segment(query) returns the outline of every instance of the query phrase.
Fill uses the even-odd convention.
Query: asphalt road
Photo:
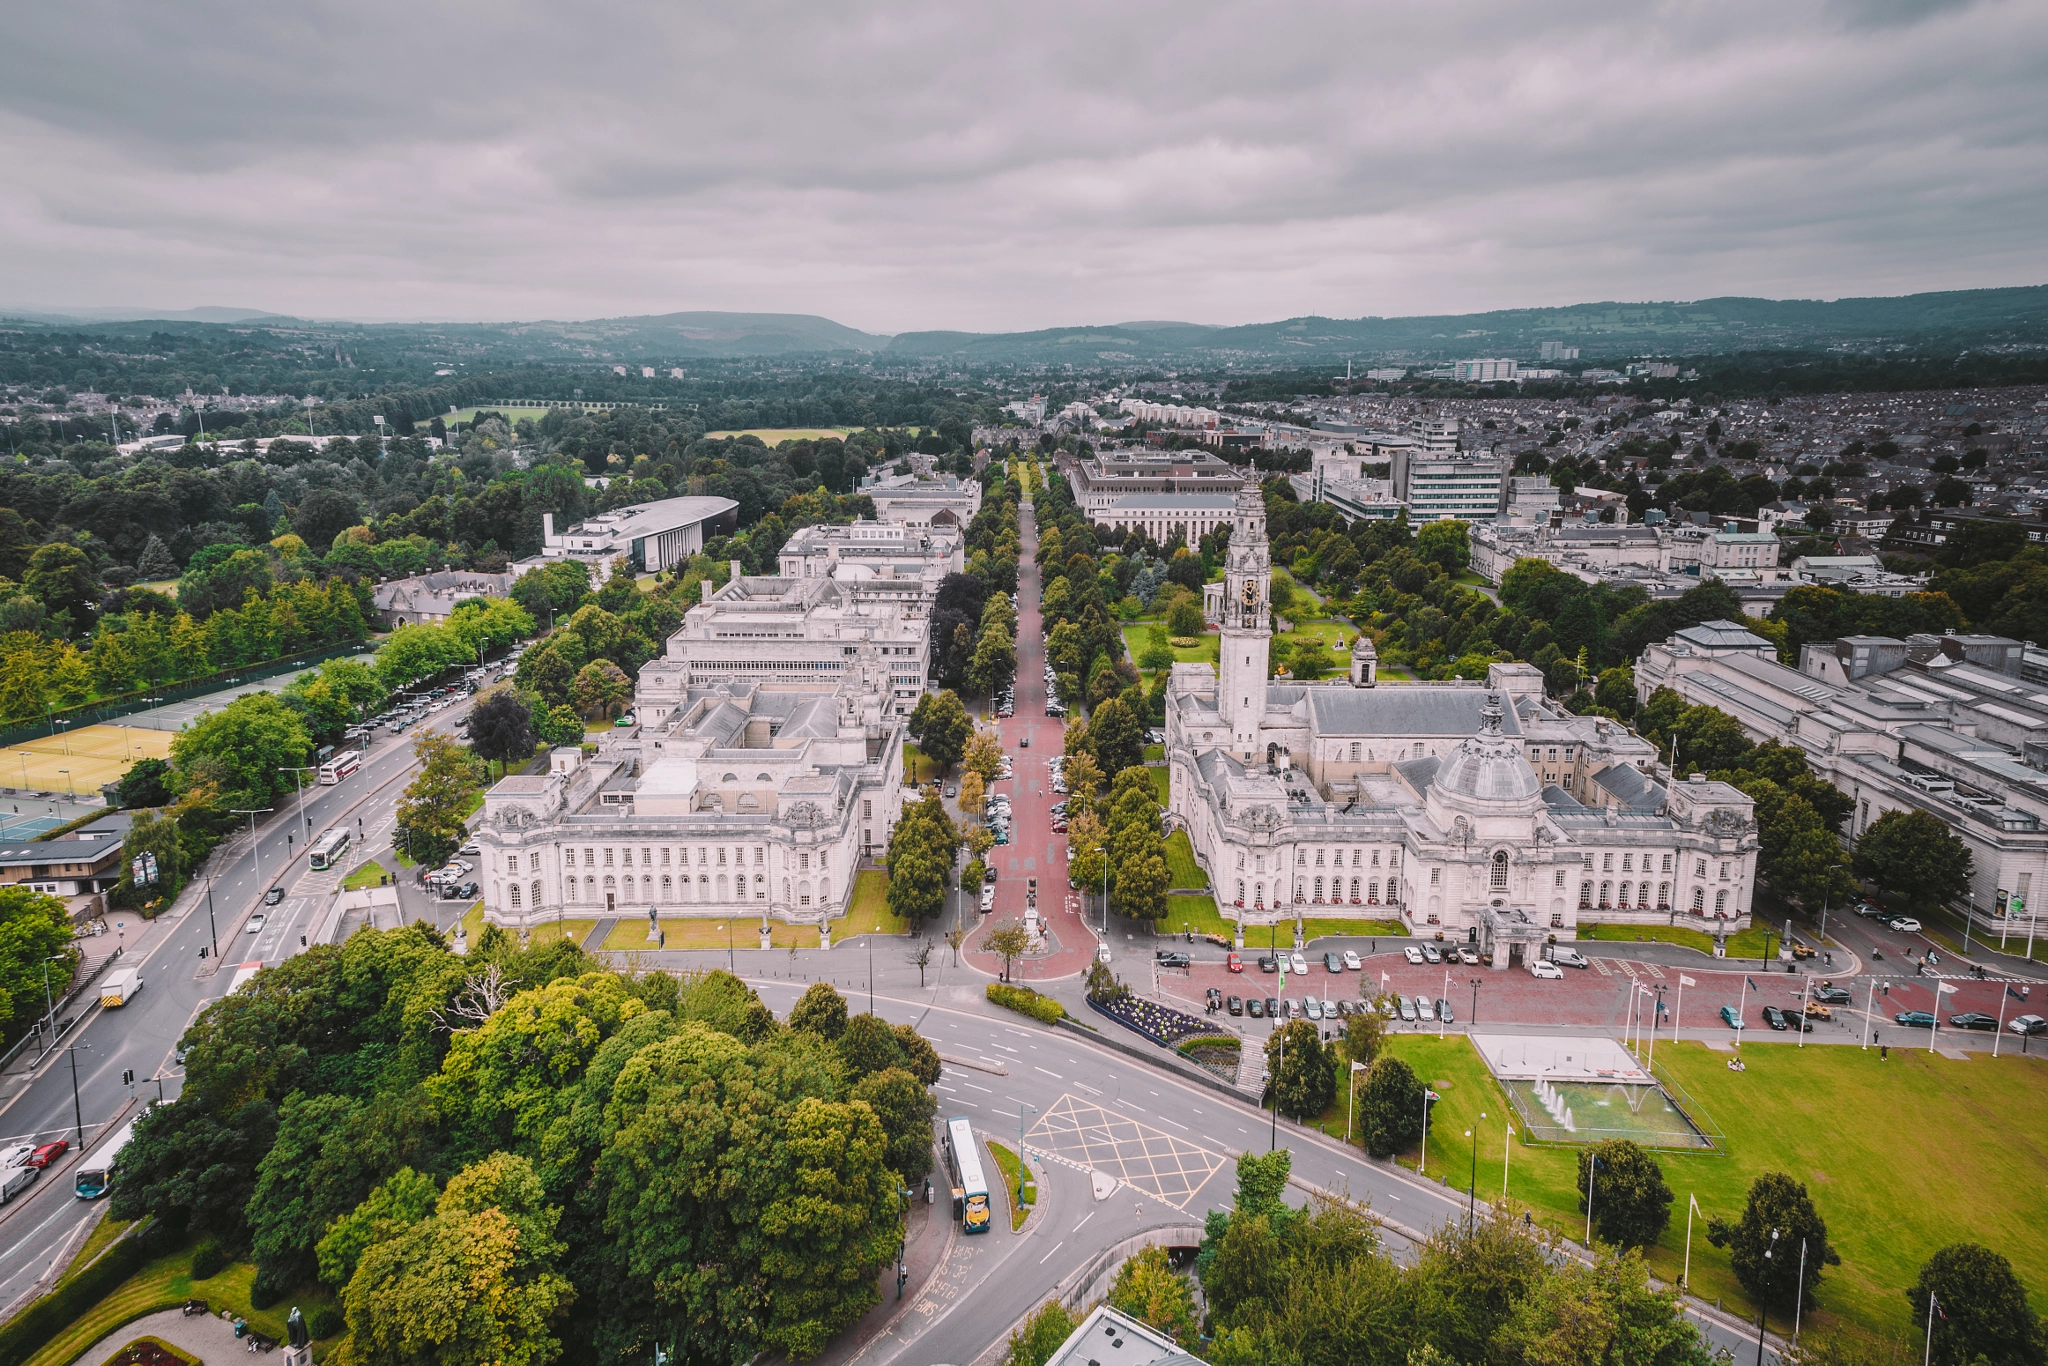
[[[315,941],[345,871],[388,844],[393,805],[415,768],[410,742],[415,732],[391,738],[380,732],[359,771],[335,786],[320,787],[309,772],[303,798],[262,819],[252,841],[247,834],[223,844],[211,857],[211,914],[204,879],[167,915],[148,925],[130,912],[109,915],[109,935],[87,944],[88,956],[103,952],[109,939],[125,947],[121,966],[141,968],[144,989],[116,1011],[91,1005],[83,1020],[0,1110],[4,1144],[71,1139],[75,1150],[62,1169],[52,1170],[0,1210],[0,1306],[10,1306],[38,1282],[104,1206],[75,1199],[71,1176],[81,1127],[89,1153],[98,1136],[133,1116],[145,1101],[176,1096],[183,1078],[172,1051],[193,1017],[228,990],[238,964],[279,962]],[[339,870],[310,871],[306,835],[345,824],[363,832]],[[447,731],[467,710],[466,698],[431,716],[419,727]],[[263,893],[274,885],[288,892],[279,906],[260,908]],[[244,929],[258,908],[266,913],[259,929]],[[131,1069],[138,1080],[131,1086],[122,1079]]]

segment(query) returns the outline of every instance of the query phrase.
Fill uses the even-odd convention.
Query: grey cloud
[[[431,5],[311,3],[275,10],[209,0],[157,8],[101,2],[19,14],[0,58],[0,140],[17,172],[0,206],[0,301],[43,306],[244,301],[283,311],[353,316],[582,317],[703,307],[818,312],[869,330],[1029,327],[1147,315],[1233,323],[1306,312],[1347,315],[1726,292],[1829,295],[2048,279],[2040,222],[2048,205],[2048,8],[2037,3],[1651,6],[1622,11],[1589,2],[1444,8],[1357,4],[956,7]]]

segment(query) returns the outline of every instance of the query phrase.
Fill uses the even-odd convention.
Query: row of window
[[[581,866],[587,868],[634,867],[637,847],[638,867],[649,868],[658,865],[663,868],[691,865],[693,848],[697,867],[738,867],[747,865],[749,848],[734,846],[694,846],[675,849],[669,847],[640,846],[615,849],[611,847],[582,847]],[[808,850],[795,853],[795,866],[798,871],[809,871],[813,855]],[[529,850],[527,871],[540,872],[542,867],[542,853]],[[765,846],[752,846],[752,867],[765,867]],[[506,872],[516,874],[521,871],[519,853],[506,854]],[[577,866],[577,848],[564,850],[565,869]],[[827,857],[821,852],[817,859],[821,870],[827,866]]]

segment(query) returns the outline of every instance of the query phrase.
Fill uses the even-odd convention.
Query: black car
[[[1278,969],[1278,963],[1277,958],[1271,955],[1260,955],[1257,960],[1260,971],[1266,973],[1276,973]]]
[[[1979,1012],[1964,1012],[1950,1015],[1951,1027],[1975,1030],[1993,1031],[1998,1027],[1996,1017]]]
[[[1777,1006],[1765,1006],[1762,1011],[1763,1018],[1770,1028],[1777,1031],[1784,1031],[1789,1028],[1787,1017]]]
[[[1252,1018],[1264,1018],[1264,1006],[1262,998],[1249,998],[1247,1005],[1247,1014]]]
[[[1268,1018],[1286,1018],[1281,1001],[1277,998],[1269,997],[1265,999],[1266,1014]]]
[[[1344,969],[1343,961],[1336,952],[1327,952],[1322,956],[1327,973],[1341,973]]]
[[[1168,968],[1185,969],[1191,966],[1191,958],[1188,954],[1177,951],[1159,951],[1155,953],[1155,958],[1159,966]]]
[[[263,905],[274,906],[280,903],[284,898],[283,888],[274,886],[265,893]]]
[[[1226,1011],[1232,1016],[1242,1016],[1245,1012],[1245,1002],[1239,997],[1233,995],[1226,998]]]
[[[1846,1005],[1852,1002],[1851,994],[1847,989],[1829,985],[1823,985],[1813,989],[1812,996],[1816,1002],[1829,1005]]]
[[[1210,987],[1205,990],[1205,1004],[1212,1011],[1221,1007],[1222,1001],[1222,994],[1218,988]]]

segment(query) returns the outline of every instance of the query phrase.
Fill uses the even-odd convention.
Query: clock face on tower
[[[1257,617],[1259,602],[1259,581],[1255,578],[1248,578],[1244,581],[1241,596],[1241,625],[1247,629],[1257,629]]]

